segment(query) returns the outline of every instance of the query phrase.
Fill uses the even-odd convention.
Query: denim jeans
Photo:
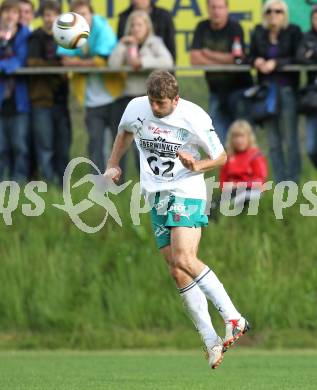
[[[104,172],[106,163],[105,158],[105,137],[106,127],[109,127],[111,131],[113,140],[115,139],[120,121],[123,113],[130,99],[126,98],[122,98],[110,104],[98,107],[87,107],[85,117],[86,126],[89,138],[88,145],[88,151],[89,157],[97,166],[102,173]],[[120,162],[120,166],[122,170],[122,174],[121,181],[124,181],[125,177],[126,157],[124,155]]]
[[[275,182],[287,181],[289,180],[298,183],[301,169],[301,161],[299,140],[298,131],[298,123],[297,104],[295,92],[291,86],[280,87],[280,111],[277,117],[264,122],[264,127],[267,132],[270,157],[273,169],[273,173]]]
[[[29,115],[26,113],[19,113],[9,116],[4,116],[0,115],[0,181],[3,181],[6,177],[7,179],[21,183],[25,183],[29,176]]]
[[[239,90],[235,90],[229,93],[213,93],[210,95],[209,106],[209,113],[213,121],[213,124],[217,134],[222,144],[225,145],[227,136],[228,130],[233,121],[237,119],[248,119],[248,107],[247,109],[248,100],[243,97],[244,88]]]
[[[129,103],[134,97],[132,96],[126,96],[118,99],[113,103],[113,114],[114,122],[116,125],[116,129],[117,129],[120,123],[123,114],[126,108]],[[137,169],[138,173],[140,170],[140,157],[139,152],[135,143],[134,141],[131,147],[132,148]],[[127,155],[126,155],[121,159],[120,166],[122,170],[122,181],[124,181],[126,171]]]
[[[306,117],[306,150],[309,157],[316,168],[317,168],[317,114],[315,115],[310,115]]]
[[[113,112],[113,108],[112,103],[103,106],[97,107],[87,107],[85,115],[85,121],[88,134],[88,151],[89,157],[97,166],[102,174],[105,169],[105,135],[106,127],[110,128],[113,135],[114,135]]]
[[[69,113],[67,107],[60,105],[56,105],[50,108],[42,107],[33,107],[32,116],[32,132],[35,149],[36,159],[40,175],[48,182],[56,182],[61,185],[63,180],[63,176],[67,165],[69,161],[69,154],[71,143],[71,126]]]

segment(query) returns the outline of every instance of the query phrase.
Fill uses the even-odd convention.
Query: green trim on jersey
[[[160,199],[160,192],[156,193],[154,205],[151,211],[151,216],[152,226],[158,248],[160,249],[166,246],[170,245],[171,233],[171,227],[187,227],[194,228],[203,227],[208,225],[208,218],[205,213],[206,201],[201,199],[182,198],[170,194]]]

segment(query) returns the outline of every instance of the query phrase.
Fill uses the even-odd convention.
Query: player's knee
[[[182,278],[184,277],[184,273],[181,269],[176,266],[172,265],[170,265],[170,273],[173,278],[177,284],[182,284]]]
[[[180,251],[174,254],[173,258],[173,262],[175,266],[184,272],[188,273],[186,274],[191,274],[193,270],[193,264],[196,258],[194,254],[188,252]]]

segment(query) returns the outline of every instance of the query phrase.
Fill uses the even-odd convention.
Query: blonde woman
[[[287,180],[298,182],[300,174],[300,156],[298,136],[298,123],[296,95],[296,90],[298,86],[299,74],[293,72],[285,73],[281,72],[282,67],[295,62],[296,54],[302,35],[299,27],[289,23],[287,4],[282,0],[269,0],[264,3],[263,9],[262,24],[257,26],[254,31],[251,38],[250,53],[250,61],[257,70],[259,82],[271,85],[277,93],[277,97],[278,103],[275,115],[264,120],[263,124],[267,132],[270,151],[270,158],[272,163],[274,176],[276,182]],[[285,146],[286,154],[283,150]]]
[[[109,66],[113,68],[119,68],[123,66],[130,65],[135,71],[143,69],[169,68],[173,66],[173,59],[171,54],[166,47],[161,39],[153,34],[153,28],[151,20],[148,14],[144,11],[139,10],[131,13],[128,19],[126,27],[125,34],[121,39],[109,58]],[[145,84],[148,74],[143,72],[128,74],[126,85],[123,95],[130,100],[134,97],[146,95],[146,88]]]
[[[237,120],[230,126],[227,138],[227,161],[220,171],[220,178],[221,188],[231,192],[231,200],[235,199],[236,203],[241,200],[244,203],[248,202],[251,198],[260,196],[263,184],[266,180],[268,175],[267,162],[261,151],[257,145],[255,136],[251,126],[246,120]]]

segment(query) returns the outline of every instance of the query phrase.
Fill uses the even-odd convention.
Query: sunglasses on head
[[[282,9],[267,9],[266,11],[266,15],[270,15],[274,13],[277,14],[283,14],[284,12],[284,10]]]

